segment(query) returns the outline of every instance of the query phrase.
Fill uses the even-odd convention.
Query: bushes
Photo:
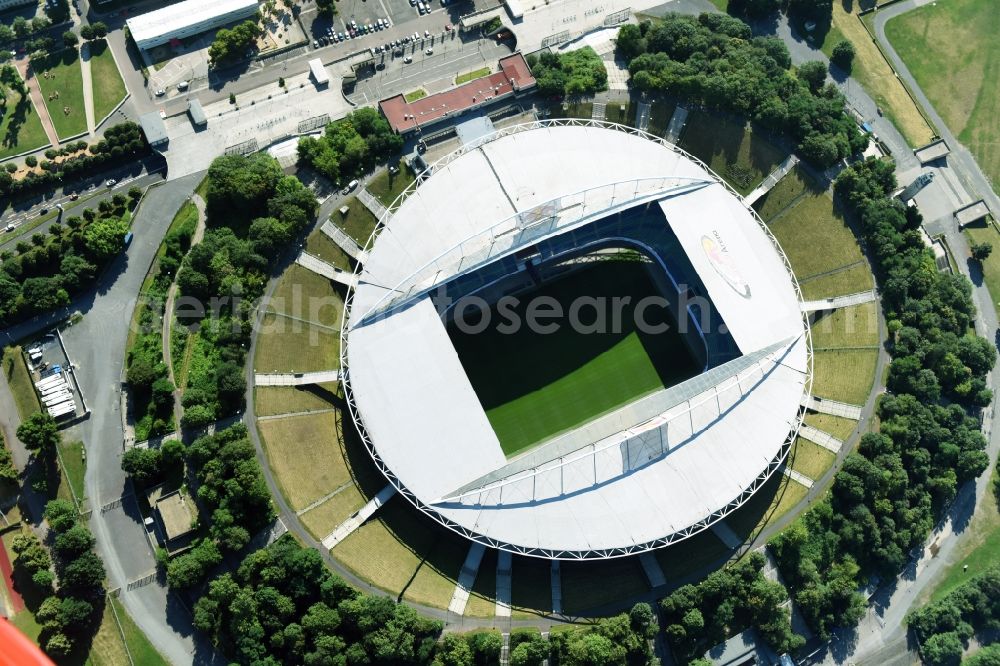
[[[921,656],[925,662],[934,666],[957,665],[970,638],[979,633],[990,635],[1000,629],[1000,567],[993,566],[982,574],[958,587],[942,599],[910,614],[907,618],[907,622],[917,635]],[[987,653],[977,658],[985,663],[992,657]]]
[[[596,93],[607,89],[607,71],[599,55],[590,47],[579,49],[560,54],[556,54],[546,50],[541,53],[537,60],[533,59],[531,65],[532,73],[536,80],[539,92],[544,95],[575,95]]]
[[[213,66],[240,59],[246,51],[254,46],[261,31],[255,20],[247,20],[230,29],[223,28],[217,31],[215,38],[208,50],[210,61]]]
[[[387,121],[374,109],[365,108],[354,112],[341,120],[328,124],[323,135],[319,138],[305,137],[299,139],[298,156],[300,162],[310,166],[337,183],[346,181],[365,172],[399,152],[403,145],[402,138],[393,132]]]
[[[671,14],[656,26],[644,25],[624,32],[624,46],[620,32],[619,49],[623,55],[631,55],[629,66],[633,86],[640,91],[665,91],[707,106],[737,113],[775,131],[787,134],[797,142],[798,150],[805,159],[824,169],[864,148],[868,140],[844,112],[844,98],[833,85],[823,85],[826,73],[823,67],[822,79],[812,80],[812,85],[789,72],[791,63],[787,49],[780,39],[772,37],[753,37],[749,27],[740,20],[722,14],[703,14],[697,18]]]
[[[800,647],[805,641],[791,630],[789,613],[782,605],[788,595],[782,585],[768,581],[763,575],[764,555],[754,551],[745,561],[714,573],[697,585],[684,585],[660,602],[667,638],[674,650],[686,660],[692,660],[729,636],[751,627],[757,628],[764,640],[779,652],[786,652]]]

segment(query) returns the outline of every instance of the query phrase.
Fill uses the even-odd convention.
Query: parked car
[[[412,57],[410,56],[406,56],[403,60],[404,64],[408,64],[412,63]]]
[[[70,195],[70,199],[71,201],[75,201],[79,199],[79,194],[75,193],[74,193]]]
[[[189,82],[185,80],[186,81],[182,81],[177,84],[177,88],[179,91],[183,91],[187,89],[189,86]]]
[[[431,48],[427,48],[425,51],[425,55],[429,56],[433,54],[433,49]]]
[[[14,231],[16,227],[13,223],[8,223],[5,228],[5,232],[12,232]]]
[[[155,96],[158,97],[164,96],[166,92],[164,89],[160,88],[155,91]]]
[[[105,182],[106,186],[110,188],[117,184],[117,180],[113,178],[109,179]]]

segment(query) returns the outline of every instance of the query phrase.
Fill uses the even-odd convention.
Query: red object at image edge
[[[32,642],[5,618],[0,617],[0,666],[54,666],[53,662]]]

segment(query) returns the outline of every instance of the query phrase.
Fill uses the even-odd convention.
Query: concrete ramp
[[[496,600],[495,613],[496,617],[510,618],[511,614],[511,608],[512,555],[509,551],[500,550],[498,553],[498,561],[496,573]]]
[[[562,601],[561,578],[561,572],[560,561],[553,559],[550,565],[550,582],[551,590],[552,610],[553,614],[558,615],[562,614]]]
[[[862,407],[860,406],[827,399],[811,396],[803,399],[802,405],[808,409],[817,412],[850,419],[855,420],[861,420]]]
[[[839,453],[843,446],[843,441],[829,434],[814,427],[803,424],[800,428],[799,432],[799,436],[820,446],[834,453]]]
[[[299,386],[340,381],[340,370],[321,371],[302,373],[255,373],[254,380],[256,386]]]
[[[677,106],[670,121],[665,138],[668,142],[673,143],[677,142],[685,125],[688,114],[688,109],[682,106]]]
[[[666,584],[666,579],[658,561],[652,553],[647,551],[639,555],[639,559],[644,573],[651,588],[658,588]]]
[[[322,232],[347,254],[359,263],[363,263],[367,259],[367,255],[357,242],[332,221],[328,219],[321,227]]]
[[[459,575],[455,590],[448,607],[449,611],[459,615],[463,615],[468,601],[471,589],[476,579],[481,561],[485,552],[485,546],[475,541],[470,548]]]
[[[637,115],[637,128],[643,131],[648,131],[651,113],[651,104],[646,102],[641,102],[638,104]]]
[[[357,287],[358,279],[356,275],[339,269],[317,257],[306,252],[302,251],[296,259],[296,263],[312,271],[333,281],[353,288]]]
[[[818,300],[800,302],[801,311],[805,312],[812,312],[837,309],[872,302],[876,300],[876,294],[875,290],[871,290],[847,295]]]
[[[356,197],[378,220],[382,220],[387,211],[384,205],[365,188],[363,186],[358,192]]]
[[[714,522],[710,528],[715,535],[731,550],[736,550],[742,545],[743,541],[724,520]]]
[[[323,546],[329,550],[333,548],[357,529],[397,492],[395,486],[389,484],[384,488],[363,507],[346,520],[330,534],[322,540]]]
[[[765,178],[763,182],[748,195],[743,201],[748,205],[752,205],[769,191],[793,168],[798,164],[799,160],[797,156],[793,155],[789,155],[772,173]]]
[[[786,466],[783,469],[783,474],[808,489],[811,489],[814,483],[812,479]]]

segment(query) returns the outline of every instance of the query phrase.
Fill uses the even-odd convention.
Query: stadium
[[[398,491],[426,515],[475,542],[519,554],[554,559],[599,559],[626,556],[669,545],[704,530],[744,504],[781,467],[800,428],[812,381],[812,355],[808,316],[801,311],[801,293],[783,251],[752,209],[700,161],[661,139],[632,128],[596,121],[548,120],[502,128],[441,158],[390,207],[370,241],[347,298],[341,337],[342,382],[352,418],[372,458]],[[549,329],[525,322],[547,312]]]

